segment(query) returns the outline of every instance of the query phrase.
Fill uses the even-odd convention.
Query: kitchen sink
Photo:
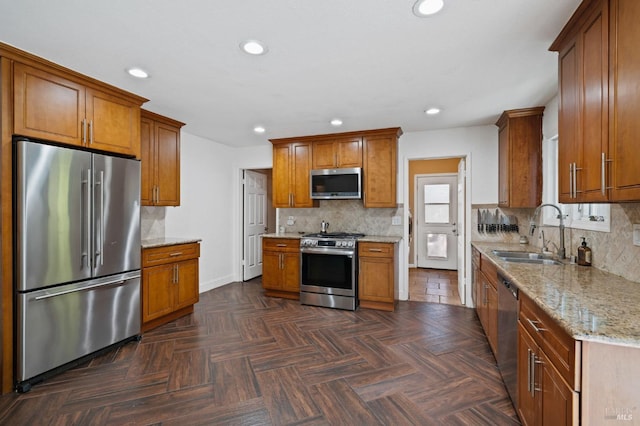
[[[501,257],[499,258],[507,262],[516,263],[540,264],[547,265],[562,265],[562,262],[553,259],[537,258],[525,258],[519,257],[521,258],[507,257]]]
[[[544,255],[540,253],[534,252],[512,251],[508,251],[494,250],[493,252],[496,256],[505,261],[513,263],[543,264],[544,265],[560,265],[563,263],[556,260],[544,257]]]

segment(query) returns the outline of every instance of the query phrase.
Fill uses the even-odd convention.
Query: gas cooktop
[[[356,233],[336,232],[330,233],[318,233],[306,234],[302,237],[309,238],[335,238],[339,239],[344,238],[358,238],[363,237],[366,235],[361,233]]]

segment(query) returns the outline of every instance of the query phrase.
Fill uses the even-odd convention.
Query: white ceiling
[[[408,132],[495,123],[502,110],[543,105],[557,93],[557,54],[547,49],[581,0],[445,0],[445,9],[436,16],[421,19],[412,14],[412,0],[0,0],[0,40],[6,43],[150,99],[144,108],[188,123],[184,131],[232,146],[266,145],[268,138],[275,138],[399,126]],[[239,43],[246,39],[258,39],[268,44],[268,55],[253,57],[240,52]],[[131,66],[141,66],[151,73],[151,79],[135,80],[124,72]],[[423,111],[432,105],[444,109],[438,117],[426,116]],[[329,125],[329,120],[338,116],[345,122],[339,129]],[[265,125],[267,133],[257,136],[252,130],[255,125]]]

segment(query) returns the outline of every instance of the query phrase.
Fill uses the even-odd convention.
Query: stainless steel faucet
[[[557,254],[560,259],[564,259],[566,256],[564,233],[565,225],[564,227],[563,215],[561,210],[558,206],[551,204],[542,204],[536,208],[530,223],[530,235],[533,236],[536,226],[535,220],[539,212],[543,207],[547,206],[555,208],[558,212],[559,226],[559,248],[558,246]]]

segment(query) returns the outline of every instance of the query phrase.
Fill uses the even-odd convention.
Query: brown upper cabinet
[[[140,135],[139,131],[140,107],[144,100],[134,96],[127,96],[119,90],[111,90],[87,85],[72,76],[67,76],[43,65],[37,67],[15,62],[13,66],[13,82],[14,102],[13,133],[21,135],[136,157],[140,158]]]
[[[401,128],[392,128],[378,131],[367,132],[363,137],[363,201],[364,207],[393,208],[397,206],[396,194],[397,190],[396,180],[397,170],[397,151],[398,139],[402,133]]]
[[[640,50],[636,48],[640,41],[640,2],[632,0],[584,0],[549,49],[559,52],[559,151],[558,155],[559,199],[561,203],[640,201],[640,158],[637,154],[636,138],[640,131],[640,122],[636,119],[640,113],[640,87],[637,83],[637,76],[640,71]]]
[[[499,128],[499,203],[500,207],[519,208],[533,208],[541,204],[542,188],[542,120],[544,107],[529,108],[504,111],[496,124]]]
[[[312,147],[313,169],[348,168],[353,168],[362,167],[362,137],[348,137],[344,139],[321,141],[314,142]]]
[[[362,167],[363,207],[396,207],[397,142],[403,131],[399,127],[373,130],[270,140],[273,145],[273,199],[274,207],[318,207],[318,201],[310,199],[310,173],[311,169]]]
[[[141,204],[149,206],[180,206],[180,129],[185,124],[142,109],[140,126],[141,162]]]
[[[273,167],[272,171],[273,181],[273,206],[277,208],[297,207],[317,207],[319,202],[311,199],[310,186],[310,174],[312,158],[311,143],[299,142],[288,142],[280,143],[276,140],[272,140],[273,146]]]

